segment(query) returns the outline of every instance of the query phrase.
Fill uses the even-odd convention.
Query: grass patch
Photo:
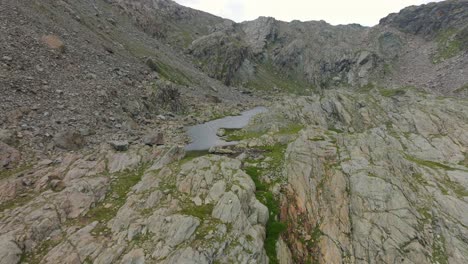
[[[182,85],[188,85],[192,84],[192,82],[190,78],[186,76],[183,72],[160,61],[156,61],[155,63],[157,68],[157,72],[165,79],[177,84]]]
[[[27,196],[19,196],[11,200],[0,203],[0,212],[8,209],[12,209],[16,207],[21,206],[32,200],[34,197],[30,195],[25,195]],[[6,179],[16,175],[27,171],[33,168],[33,164],[25,164],[11,170],[5,170],[0,172],[0,180]]]
[[[269,212],[269,218],[266,227],[265,249],[271,263],[274,264],[278,263],[276,248],[276,244],[281,234],[286,228],[286,224],[277,220],[280,213],[280,205],[278,200],[270,190],[270,186],[275,183],[266,184],[261,178],[265,173],[264,169],[256,168],[258,167],[249,166],[244,168],[245,172],[251,177],[255,184],[256,188],[256,198],[268,208]],[[269,161],[270,167],[269,171],[278,169],[283,162],[285,145],[277,144],[278,145],[262,147],[260,148],[265,151],[265,156],[269,157],[271,160]]]
[[[464,155],[465,159],[459,162],[459,165],[463,166],[468,167],[468,152],[464,153]]]
[[[26,195],[28,196],[21,197],[21,196],[9,201],[4,202],[0,204],[0,212],[2,212],[8,209],[12,209],[24,205],[30,201],[34,198],[34,195]]]
[[[34,252],[27,253],[23,253],[19,262],[20,263],[39,264],[48,252],[53,248],[62,242],[62,239],[55,240],[51,239],[46,239],[39,245],[34,249]]]
[[[421,173],[413,173],[413,175],[412,175],[416,182],[421,185],[426,185],[427,183],[427,182]]]
[[[423,218],[424,222],[429,223],[433,222],[432,221],[432,217],[431,213],[430,213],[428,208],[418,208],[417,210],[421,217]]]
[[[323,234],[324,233],[320,230],[319,225],[316,225],[312,231],[311,236],[311,240],[307,241],[309,242],[307,243],[309,248],[315,248],[320,238]]]
[[[92,232],[94,234],[107,234],[111,231],[107,227],[107,222],[113,218],[121,207],[125,204],[127,195],[134,185],[138,183],[141,179],[147,167],[146,165],[135,170],[123,172],[115,174],[117,177],[110,185],[110,189],[106,195],[105,199],[95,207],[91,208],[85,216],[82,216],[75,220],[70,222],[71,225],[78,223],[83,226],[95,221],[99,222]]]
[[[264,183],[260,180],[262,173],[258,168],[252,167],[246,167],[245,170],[247,174],[251,177],[254,182],[256,186],[256,195],[257,199],[261,202],[268,208],[269,212],[269,218],[266,227],[266,237],[264,246],[269,259],[271,264],[279,263],[277,258],[276,245],[280,235],[286,228],[286,224],[281,222],[277,220],[277,216],[279,215],[280,211],[279,201],[276,199],[271,191],[269,191],[269,186]]]
[[[437,64],[445,60],[453,57],[459,53],[462,49],[462,41],[456,37],[457,35],[457,30],[453,29],[449,29],[448,31],[442,32],[438,35],[436,39],[437,45],[437,52],[433,56],[433,63]]]
[[[358,91],[361,93],[367,93],[371,91],[373,89],[377,87],[372,83],[366,83],[368,84],[359,87]]]
[[[455,193],[457,197],[463,199],[463,198],[468,196],[468,190],[463,186],[459,183],[451,180],[449,179],[445,179],[441,182],[443,183],[445,187],[450,189]]]
[[[288,145],[277,144],[270,146],[264,146],[259,148],[267,152],[266,156],[271,158],[270,165],[272,169],[276,169],[280,167],[282,165],[284,157],[285,150],[287,146]]]
[[[391,97],[404,95],[407,92],[403,89],[380,89],[379,91],[382,96],[387,97]]]
[[[12,176],[28,170],[32,169],[33,165],[29,164],[25,164],[13,169],[9,169],[1,171],[0,172],[0,180],[8,178]]]
[[[405,154],[405,158],[410,161],[418,164],[423,166],[435,169],[454,170],[456,170],[455,169],[451,167],[437,162],[425,160],[418,159],[412,156],[406,155]]]
[[[191,150],[193,151],[188,151],[186,152],[184,157],[181,161],[181,163],[189,162],[190,161],[196,158],[204,156],[209,154],[209,151],[207,150]]]
[[[211,217],[211,216],[214,206],[213,204],[207,204],[205,205],[198,206],[194,205],[185,207],[180,212],[181,214],[193,216],[201,220],[203,220],[207,218],[207,217]]]
[[[432,261],[433,263],[444,264],[448,264],[448,257],[446,253],[445,246],[445,239],[443,235],[433,234],[435,235],[433,244],[432,245]]]
[[[234,141],[239,141],[243,140],[248,139],[259,137],[265,133],[263,132],[257,132],[259,131],[253,132],[248,132],[244,130],[240,129],[225,129],[225,140],[229,142]]]
[[[226,141],[239,141],[247,139],[256,138],[257,138],[265,134],[265,131],[247,131],[240,129],[225,129],[226,133],[225,138]],[[274,133],[277,135],[291,135],[299,133],[304,127],[302,124],[290,124],[288,125],[280,128],[278,132]]]
[[[285,127],[280,128],[278,134],[283,135],[287,135],[296,134],[300,132],[304,127],[302,124],[291,124]]]
[[[329,127],[328,130],[331,131],[332,131],[339,134],[344,133],[344,131],[340,129],[333,127]]]
[[[325,139],[326,138],[319,136],[315,136],[317,137],[312,138],[312,141],[316,141],[314,142],[320,141],[324,141]]]
[[[468,83],[459,88],[455,90],[454,89],[454,93],[461,93],[467,91],[468,91]]]
[[[300,95],[306,95],[317,89],[305,80],[304,77],[298,74],[294,74],[288,75],[281,71],[277,69],[271,61],[265,61],[267,62],[260,63],[256,70],[255,78],[249,81],[246,86],[257,90],[270,91],[276,87],[280,89],[280,91],[292,93]]]

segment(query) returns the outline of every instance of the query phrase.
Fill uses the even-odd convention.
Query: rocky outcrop
[[[127,202],[118,212],[115,218],[110,221],[108,225],[115,238],[130,243],[139,237],[144,236],[143,246],[147,258],[162,263],[208,263],[212,261],[228,262],[230,261],[266,263],[266,257],[263,249],[264,227],[268,218],[268,209],[257,201],[254,195],[255,187],[252,181],[241,169],[239,161],[217,156],[207,156],[183,163],[179,168],[173,166],[165,167],[159,171],[147,171],[140,182],[133,188],[134,192],[127,198]]]
[[[466,12],[468,5],[467,1],[457,0],[452,0],[437,4],[438,3],[430,3],[426,5],[408,7],[397,13],[392,14],[380,20],[380,24],[385,25],[389,25],[409,33],[422,36],[428,38],[435,38],[441,31],[453,29],[461,29],[467,26],[466,23],[468,16]]]
[[[12,169],[19,163],[21,156],[19,151],[13,148],[8,145],[1,142],[0,143],[0,171],[2,171],[6,169]]]
[[[81,148],[85,145],[85,141],[82,135],[77,131],[65,131],[59,133],[54,136],[54,142],[57,147],[67,150],[77,150]]]
[[[233,28],[228,31],[215,32],[194,41],[189,48],[189,53],[197,59],[200,66],[209,76],[223,81],[227,85],[231,85],[236,73],[244,61],[248,56],[248,51],[247,46],[240,37],[230,31],[235,31],[235,29]]]
[[[287,247],[278,242],[278,258],[287,263],[287,250],[291,250],[295,263],[305,263],[309,260],[321,263],[433,263],[465,263],[467,250],[465,221],[467,217],[460,213],[466,206],[467,185],[465,179],[468,175],[466,165],[467,139],[463,132],[467,129],[467,105],[454,99],[439,99],[430,95],[411,91],[372,90],[370,94],[364,93],[328,92],[319,97],[295,98],[288,103],[284,102],[261,118],[257,118],[253,127],[275,126],[279,117],[306,125],[295,140],[288,145],[282,175],[287,180],[282,192],[281,218],[289,227],[282,235]],[[287,128],[288,121],[283,121]]]
[[[0,217],[0,236],[2,263],[17,263],[20,257],[45,263],[81,263],[87,260],[96,263],[144,263],[148,261],[160,263],[209,263],[213,261],[226,262],[235,261],[241,263],[268,263],[263,245],[265,237],[265,226],[269,216],[268,209],[255,198],[255,182],[242,170],[240,161],[222,156],[208,156],[176,163],[184,153],[177,148],[149,147],[132,148],[125,152],[117,152],[104,145],[100,151],[86,156],[72,154],[58,164],[46,162],[36,165],[23,181],[27,180],[33,183],[34,189],[17,188],[11,196],[3,199]],[[57,190],[50,185],[55,181],[60,182],[63,187]],[[27,197],[25,201],[18,201],[19,197]],[[14,184],[14,178],[9,181]]]
[[[29,1],[5,0],[0,7],[0,95],[0,263],[123,263],[198,263],[468,263],[467,194],[468,185],[468,106],[465,99],[437,96],[411,87],[424,85],[431,91],[466,93],[466,5],[466,1],[447,1],[409,8],[390,16],[373,28],[351,25],[333,26],[321,21],[287,23],[264,17],[239,24],[181,6],[169,0]],[[204,152],[185,152],[185,127],[235,113],[252,105],[268,105],[268,111],[259,115],[244,129],[214,131],[225,139],[237,139],[231,146],[215,146]],[[273,89],[275,93],[266,90],[262,99],[246,88]],[[307,96],[275,95],[286,91],[299,92]]]

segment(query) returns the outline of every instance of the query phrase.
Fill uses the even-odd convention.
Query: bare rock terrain
[[[185,7],[169,0],[59,0],[25,1],[3,0],[0,6],[0,264],[30,263],[162,264],[255,263],[468,263],[468,73],[468,1],[452,0],[410,7],[382,19],[377,26],[369,28],[354,24],[333,26],[323,21],[286,22],[264,17],[241,24]],[[255,107],[264,106],[269,110],[253,117],[243,129],[219,129],[215,134],[232,145],[187,152],[184,147],[190,142],[185,128]]]

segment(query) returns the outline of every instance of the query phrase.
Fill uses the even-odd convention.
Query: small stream
[[[229,116],[219,119],[214,120],[201,124],[193,126],[187,128],[187,132],[192,141],[193,142],[189,144],[184,148],[188,151],[196,151],[207,150],[214,146],[222,146],[233,145],[238,142],[226,142],[216,135],[217,131],[221,128],[232,129],[240,129],[244,127],[248,124],[252,117],[260,113],[263,113],[267,111],[267,108],[263,107],[256,107],[250,110],[242,112],[240,116]]]

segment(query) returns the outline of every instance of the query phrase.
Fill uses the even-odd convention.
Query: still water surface
[[[188,144],[185,149],[188,151],[192,151],[207,150],[214,146],[223,146],[236,144],[238,142],[227,142],[221,139],[216,135],[217,131],[221,128],[234,129],[239,129],[245,127],[253,116],[260,113],[266,112],[268,108],[262,107],[257,107],[250,110],[242,112],[240,116],[228,116],[223,118],[210,121],[203,124],[192,126],[187,128],[187,132],[193,143]]]

